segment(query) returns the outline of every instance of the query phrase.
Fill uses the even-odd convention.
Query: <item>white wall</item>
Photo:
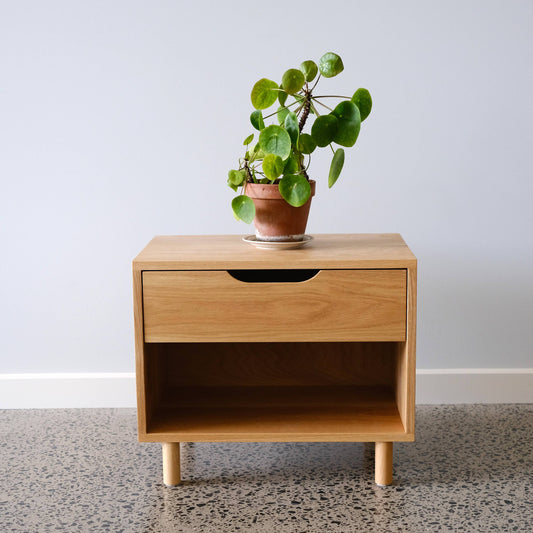
[[[315,157],[312,176],[322,180],[312,210],[308,232],[401,232],[419,259],[418,367],[425,368],[516,368],[533,366],[533,238],[531,149],[533,144],[533,2],[528,0],[295,2],[53,1],[0,2],[0,331],[0,373],[83,372],[133,372],[131,260],[154,234],[248,233],[251,228],[233,219],[229,206],[233,193],[225,184],[227,170],[235,165],[244,136],[251,133],[249,91],[261,76],[279,80],[284,70],[332,49],[343,57],[346,70],[340,77],[322,83],[321,92],[351,92],[362,85],[372,92],[375,109],[364,125],[356,148],[348,152],[342,177],[330,192],[323,181],[330,157]]]

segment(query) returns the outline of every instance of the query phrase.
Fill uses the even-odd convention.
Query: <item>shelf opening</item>
[[[147,440],[218,441],[345,441],[407,440],[396,400],[396,355],[398,342],[342,343],[178,343],[146,344],[147,382],[154,384],[146,391],[147,401],[151,406],[147,420]]]

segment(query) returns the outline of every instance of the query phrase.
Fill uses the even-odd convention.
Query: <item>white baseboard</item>
[[[43,373],[41,374],[0,374],[0,409],[71,408],[136,407],[135,373]],[[416,400],[418,404],[498,403],[533,403],[533,367],[522,369],[417,369],[417,387]]]
[[[472,369],[417,369],[416,400],[417,404],[449,404],[472,403],[533,403],[533,368],[487,369]]]
[[[26,374],[0,374],[0,409],[10,409],[23,408],[27,409],[46,408],[93,408],[116,407],[136,407],[135,373],[28,373]]]

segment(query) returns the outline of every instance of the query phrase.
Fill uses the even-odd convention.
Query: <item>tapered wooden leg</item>
[[[375,442],[375,480],[376,484],[384,486],[392,484],[393,474],[393,442]]]
[[[179,484],[181,480],[180,471],[180,446],[179,442],[162,442],[163,468],[163,480],[165,485],[170,486],[174,486]]]

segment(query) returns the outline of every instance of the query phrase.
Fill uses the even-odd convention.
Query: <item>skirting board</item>
[[[115,408],[136,406],[135,385],[135,373],[43,373],[41,374],[0,374],[0,409],[71,408]],[[416,400],[418,404],[500,403],[533,403],[533,367],[522,369],[417,369],[417,385]]]

